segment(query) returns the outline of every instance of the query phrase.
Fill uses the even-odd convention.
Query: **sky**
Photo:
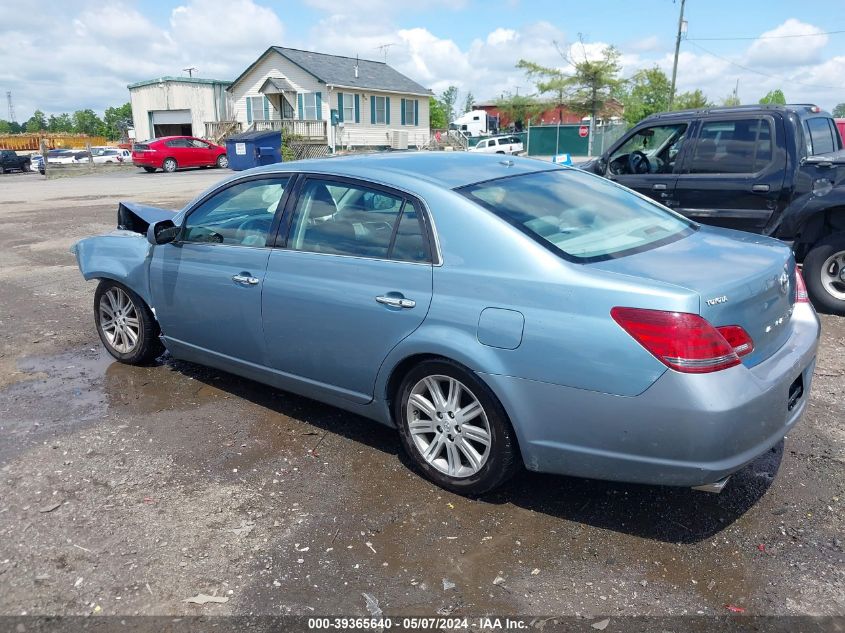
[[[469,92],[479,101],[494,100],[506,92],[535,93],[534,85],[515,65],[521,57],[549,66],[565,66],[558,49],[571,55],[595,57],[609,44],[620,49],[624,78],[656,64],[670,75],[680,0],[606,0],[600,4],[564,0],[102,0],[45,0],[26,4],[3,2],[0,8],[0,98],[11,90],[17,121],[24,122],[38,108],[50,115],[89,107],[97,112],[128,101],[127,84],[142,80],[184,74],[183,67],[197,67],[195,76],[232,80],[272,44],[384,61],[438,94],[451,84],[459,87],[461,104]],[[777,0],[686,0],[688,27],[678,63],[678,91],[701,89],[716,103],[731,93],[738,83],[742,102],[756,102],[771,89],[782,88],[789,103],[816,103],[829,110],[845,99],[845,0],[819,0],[807,3]],[[0,104],[0,118],[8,119],[5,99]]]

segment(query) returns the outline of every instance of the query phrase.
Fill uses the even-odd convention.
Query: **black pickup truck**
[[[601,156],[578,166],[623,184],[701,223],[765,234],[791,243],[798,261],[803,263],[804,277],[811,300],[821,310],[845,316],[845,149],[832,117],[813,105],[762,106],[757,105],[681,111],[654,115],[638,123]]]
[[[0,174],[13,170],[28,171],[30,170],[30,161],[29,157],[19,156],[13,150],[0,150]]]

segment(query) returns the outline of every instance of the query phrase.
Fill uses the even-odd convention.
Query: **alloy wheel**
[[[406,407],[408,427],[414,445],[427,463],[442,473],[455,478],[469,477],[479,472],[490,456],[492,436],[488,417],[478,398],[463,383],[452,377],[441,375],[430,375],[420,380],[411,390]]]
[[[118,287],[112,287],[100,297],[99,307],[100,327],[109,345],[117,352],[123,354],[130,353],[136,346],[140,337],[140,324],[137,311],[135,306],[125,291]]]
[[[841,300],[845,300],[845,251],[840,251],[827,258],[821,268],[821,282],[826,292],[837,299]]]

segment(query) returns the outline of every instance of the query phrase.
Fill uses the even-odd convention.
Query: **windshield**
[[[684,237],[696,229],[694,224],[670,211],[600,177],[573,169],[541,172],[493,180],[461,188],[460,193],[501,217],[543,245],[571,260],[586,262],[615,258],[656,247]]]

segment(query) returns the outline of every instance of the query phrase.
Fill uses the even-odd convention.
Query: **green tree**
[[[722,99],[722,106],[738,106],[742,104],[740,100],[736,93],[732,93]]]
[[[131,103],[128,102],[120,106],[107,108],[104,114],[104,122],[106,133],[109,139],[116,140],[122,138],[128,128],[132,127],[132,114]]]
[[[443,109],[449,123],[451,123],[456,118],[455,109],[458,97],[458,87],[451,85],[439,96],[439,101]]]
[[[500,115],[519,128],[523,127],[541,113],[545,107],[532,96],[519,95],[510,93],[505,93],[496,103],[496,107]]]
[[[713,104],[709,101],[704,93],[699,88],[693,91],[689,91],[676,95],[673,104],[673,110],[698,109],[712,107]]]
[[[649,69],[640,70],[628,82],[630,88],[622,99],[624,107],[624,117],[627,123],[633,125],[650,115],[668,110],[670,93],[671,89],[669,80],[664,72],[659,67],[655,66]]]
[[[0,134],[8,134],[12,133],[11,130],[11,123],[8,121],[4,120],[0,120]]]
[[[464,113],[472,111],[474,104],[475,99],[474,95],[470,92],[468,92],[465,98],[464,107],[463,111]]]
[[[37,132],[47,129],[47,121],[44,113],[40,110],[36,110],[30,119],[25,124],[25,128],[27,132]]]
[[[446,129],[449,123],[444,109],[439,100],[432,96],[429,99],[429,112],[430,122],[429,124],[431,129]]]
[[[840,103],[834,107],[833,112],[833,116],[839,118],[845,118],[845,103]]]
[[[97,135],[102,135],[105,131],[103,121],[90,109],[75,111],[72,116],[73,127],[73,131],[80,134]]]
[[[59,115],[50,115],[47,126],[48,131],[53,132],[71,132],[73,129],[73,124],[70,115],[66,113],[63,113]]]
[[[620,66],[620,53],[615,47],[611,46],[604,49],[599,59],[589,59],[583,40],[581,40],[581,55],[567,55],[558,48],[560,54],[569,69],[545,67],[526,60],[520,60],[516,67],[525,70],[529,77],[534,78],[539,93],[554,93],[560,104],[564,104],[573,111],[580,114],[589,114],[592,121],[596,121],[605,104],[619,91],[624,82],[619,78]]]
[[[758,101],[761,104],[786,105],[786,99],[784,94],[782,90],[778,89],[775,89],[770,91],[762,98]]]

